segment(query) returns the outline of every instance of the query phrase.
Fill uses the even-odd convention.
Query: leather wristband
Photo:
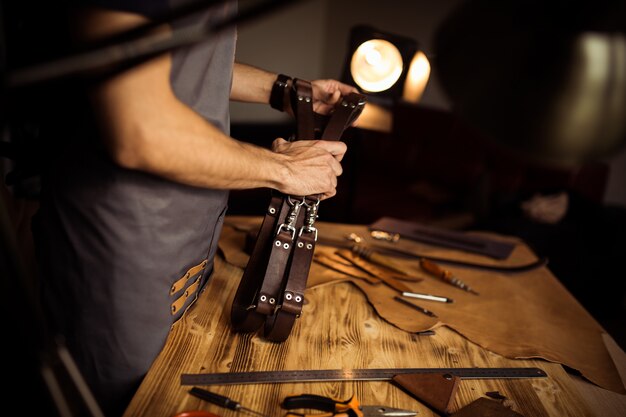
[[[276,79],[273,85],[271,90],[269,103],[271,107],[281,112],[285,111],[285,91],[291,78],[283,74],[279,74]]]

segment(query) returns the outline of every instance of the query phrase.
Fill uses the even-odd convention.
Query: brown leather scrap
[[[458,376],[442,373],[424,373],[420,374],[402,374],[394,376],[392,380],[417,399],[436,410],[444,413],[448,413],[456,394],[460,380]]]
[[[449,417],[524,417],[523,415],[504,406],[501,402],[481,397],[452,414]]]

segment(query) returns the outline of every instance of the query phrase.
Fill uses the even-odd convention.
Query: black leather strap
[[[282,112],[285,111],[285,90],[287,89],[289,82],[291,78],[283,74],[279,74],[276,79],[271,89],[269,103],[271,107]]]

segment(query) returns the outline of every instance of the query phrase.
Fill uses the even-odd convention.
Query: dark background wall
[[[443,19],[463,1],[459,0],[422,0],[414,1],[388,0],[384,2],[373,0],[309,0],[300,2],[240,27],[237,55],[238,60],[271,70],[307,79],[340,77],[346,57],[350,27],[357,24],[369,24],[381,30],[415,38],[433,63],[434,58],[433,41],[435,31]],[[233,103],[231,107],[235,131],[245,135],[244,139],[266,143],[269,138],[255,137],[253,129],[236,130],[238,127],[254,125],[271,125],[289,123],[286,116],[263,105]],[[626,207],[626,149],[604,160],[610,167],[602,198],[604,202]],[[432,69],[431,78],[419,106],[433,111],[449,111],[450,104],[439,84],[435,68]],[[417,128],[414,133],[417,141],[420,132]],[[271,136],[274,131],[268,128],[265,132]],[[471,83],[471,73],[467,80]]]
[[[624,242],[626,234],[626,149],[575,173],[536,168],[490,153],[480,134],[451,115],[451,104],[440,86],[435,67],[420,104],[399,109],[396,114],[393,135],[362,131],[350,132],[345,138],[349,148],[336,197],[323,203],[320,209],[320,220],[367,223],[385,214],[453,228],[478,227],[523,237],[539,253],[551,259],[550,268],[603,324],[626,346],[623,324],[626,319],[626,299],[623,280],[613,275],[626,249]],[[309,79],[340,77],[345,62],[350,27],[357,24],[369,24],[379,29],[416,39],[434,64],[434,34],[442,21],[462,0],[379,1],[369,0],[311,0],[301,2],[239,29],[237,60],[297,77]],[[234,103],[232,107],[233,136],[267,146],[275,136],[288,136],[292,130],[289,118],[265,106]],[[563,221],[553,225],[530,222],[519,211],[519,200],[537,191],[557,191],[564,188],[573,193],[568,213]],[[265,189],[233,193],[230,210],[236,214],[261,214],[265,210],[269,195]],[[472,74],[467,74],[467,82],[472,83]]]

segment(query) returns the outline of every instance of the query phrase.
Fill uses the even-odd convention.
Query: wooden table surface
[[[163,350],[151,368],[123,416],[173,416],[180,411],[207,410],[224,417],[249,414],[227,410],[200,400],[188,394],[190,387],[179,384],[182,373],[320,369],[463,367],[537,367],[546,371],[548,378],[505,380],[462,380],[452,406],[453,412],[492,391],[497,391],[506,397],[505,405],[527,417],[556,416],[626,417],[626,397],[600,388],[566,372],[561,365],[541,360],[508,359],[479,347],[445,326],[438,328],[435,335],[426,336],[407,333],[381,319],[373,310],[362,293],[349,283],[340,283],[307,289],[306,297],[307,303],[288,340],[279,344],[265,341],[254,334],[235,334],[229,328],[230,305],[243,270],[227,263],[217,256],[214,275],[196,303],[174,327]],[[239,401],[246,407],[263,412],[267,416],[278,417],[286,413],[279,405],[285,396],[301,393],[312,393],[346,399],[355,394],[362,404],[379,404],[418,411],[417,417],[439,415],[388,381],[330,382],[233,385],[213,385],[206,388]],[[608,336],[607,344],[624,380],[626,375],[626,355]]]

